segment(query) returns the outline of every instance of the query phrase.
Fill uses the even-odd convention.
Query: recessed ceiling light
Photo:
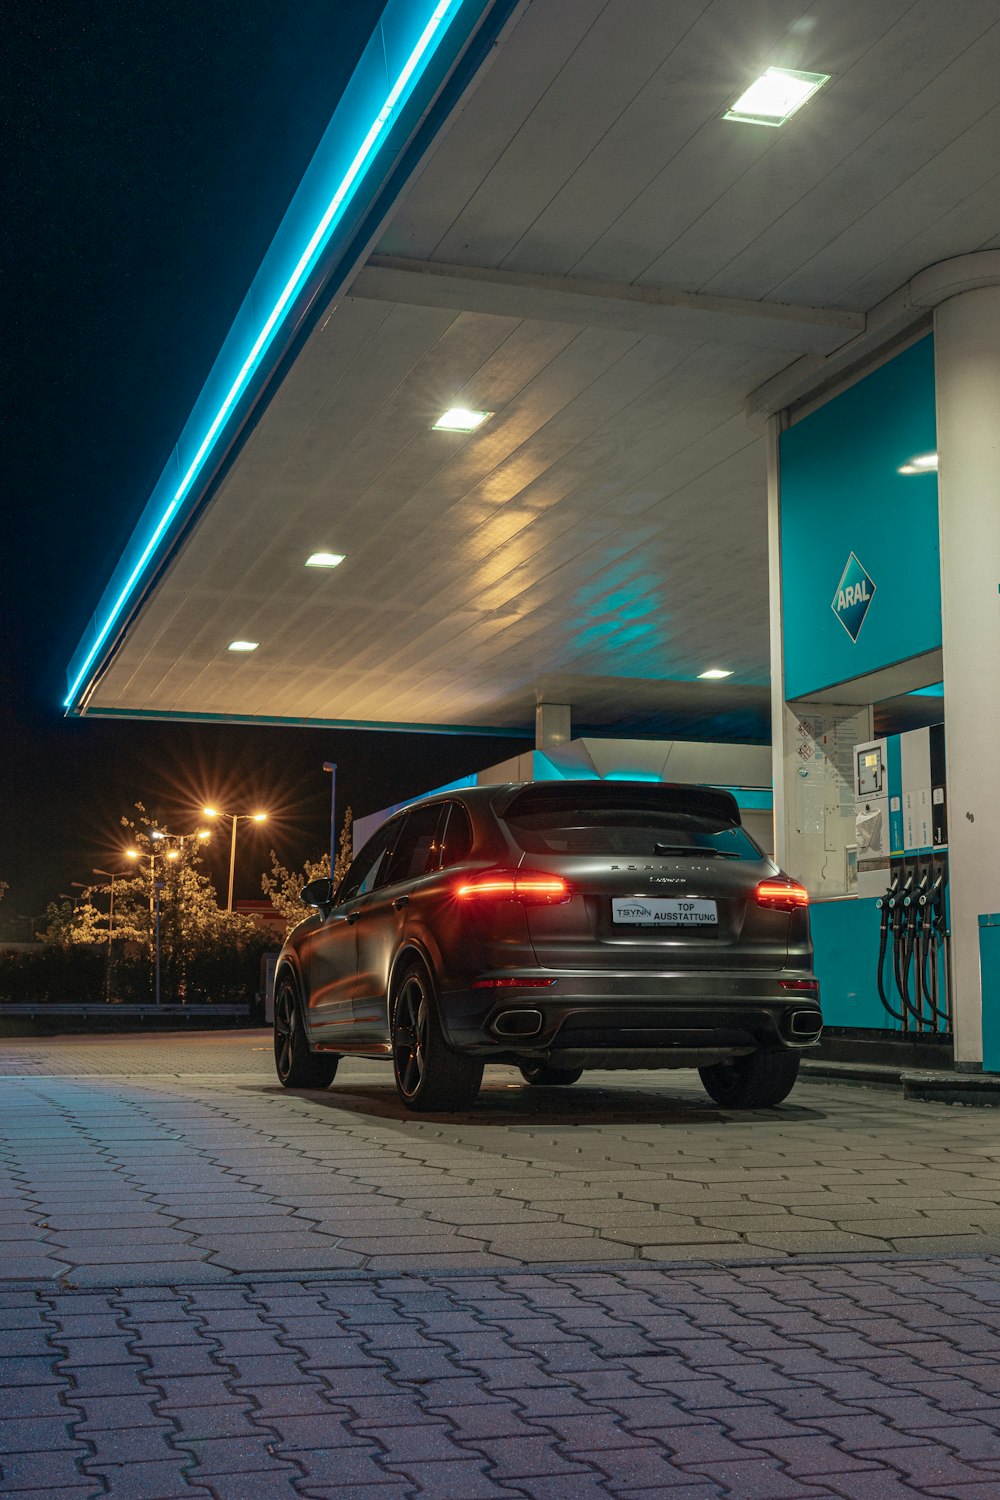
[[[251,652],[257,650],[260,642],[238,639],[231,642],[227,649],[231,652]]]
[[[493,412],[483,411],[478,411],[458,407],[449,409],[442,414],[433,425],[434,430],[469,432],[475,431],[492,416]]]
[[[345,555],[327,552],[317,552],[309,555],[304,566],[318,568],[333,568],[340,565],[345,559]]]
[[[911,475],[938,471],[938,456],[936,452],[932,452],[914,456],[898,469],[899,474]]]
[[[723,679],[733,675],[733,671],[729,669],[710,668],[697,675],[701,679],[707,679],[712,680]]]
[[[776,127],[782,125],[830,79],[831,75],[771,67],[744,91],[722,116],[727,120]]]

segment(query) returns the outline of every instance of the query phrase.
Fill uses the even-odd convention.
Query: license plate
[[[630,898],[612,900],[613,921],[617,924],[622,924],[657,927],[683,927],[718,926],[717,904],[714,900],[657,899]]]

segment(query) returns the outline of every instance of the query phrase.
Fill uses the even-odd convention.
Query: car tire
[[[427,969],[416,959],[406,965],[394,987],[391,1027],[393,1066],[397,1090],[406,1107],[415,1111],[455,1111],[471,1104],[480,1089],[483,1073],[483,1062],[461,1055],[448,1047],[440,1023],[437,997]]]
[[[535,1086],[568,1086],[577,1082],[583,1075],[583,1069],[562,1068],[543,1063],[525,1063],[518,1066],[525,1083]]]
[[[759,1050],[751,1054],[699,1069],[700,1078],[707,1092],[715,1102],[727,1108],[740,1109],[765,1108],[779,1104],[787,1097],[795,1083],[799,1070],[800,1058],[797,1053],[787,1051]]]
[[[274,1044],[275,1066],[279,1082],[286,1088],[322,1089],[328,1087],[335,1077],[340,1057],[336,1054],[312,1052],[309,1047],[302,1016],[301,1004],[294,981],[287,973],[280,979],[275,993],[274,1014]]]

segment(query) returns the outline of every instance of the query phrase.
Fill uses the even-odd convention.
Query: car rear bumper
[[[784,970],[779,973],[723,971],[695,973],[547,973],[555,982],[547,988],[510,986],[449,992],[442,996],[442,1020],[447,1040],[456,1050],[498,1062],[543,1061],[566,1067],[697,1067],[765,1047],[799,1051],[817,1042],[822,1026],[818,990],[794,990],[788,985],[815,981],[809,972]]]

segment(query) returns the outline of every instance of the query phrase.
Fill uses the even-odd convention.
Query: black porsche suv
[[[780,1103],[794,1085],[802,1050],[817,1041],[822,1028],[805,889],[780,871],[742,828],[736,800],[724,790],[694,785],[581,781],[484,786],[420,800],[387,820],[362,848],[336,891],[328,880],[313,880],[302,893],[312,912],[289,936],[279,957],[275,985],[275,1055],[278,1078],[288,1088],[323,1088],[333,1080],[340,1056],[391,1058],[399,1094],[413,1110],[451,1110],[472,1102],[489,1062],[515,1064],[531,1085],[568,1085],[589,1068],[697,1068],[710,1096],[725,1107],[750,1108]]]

